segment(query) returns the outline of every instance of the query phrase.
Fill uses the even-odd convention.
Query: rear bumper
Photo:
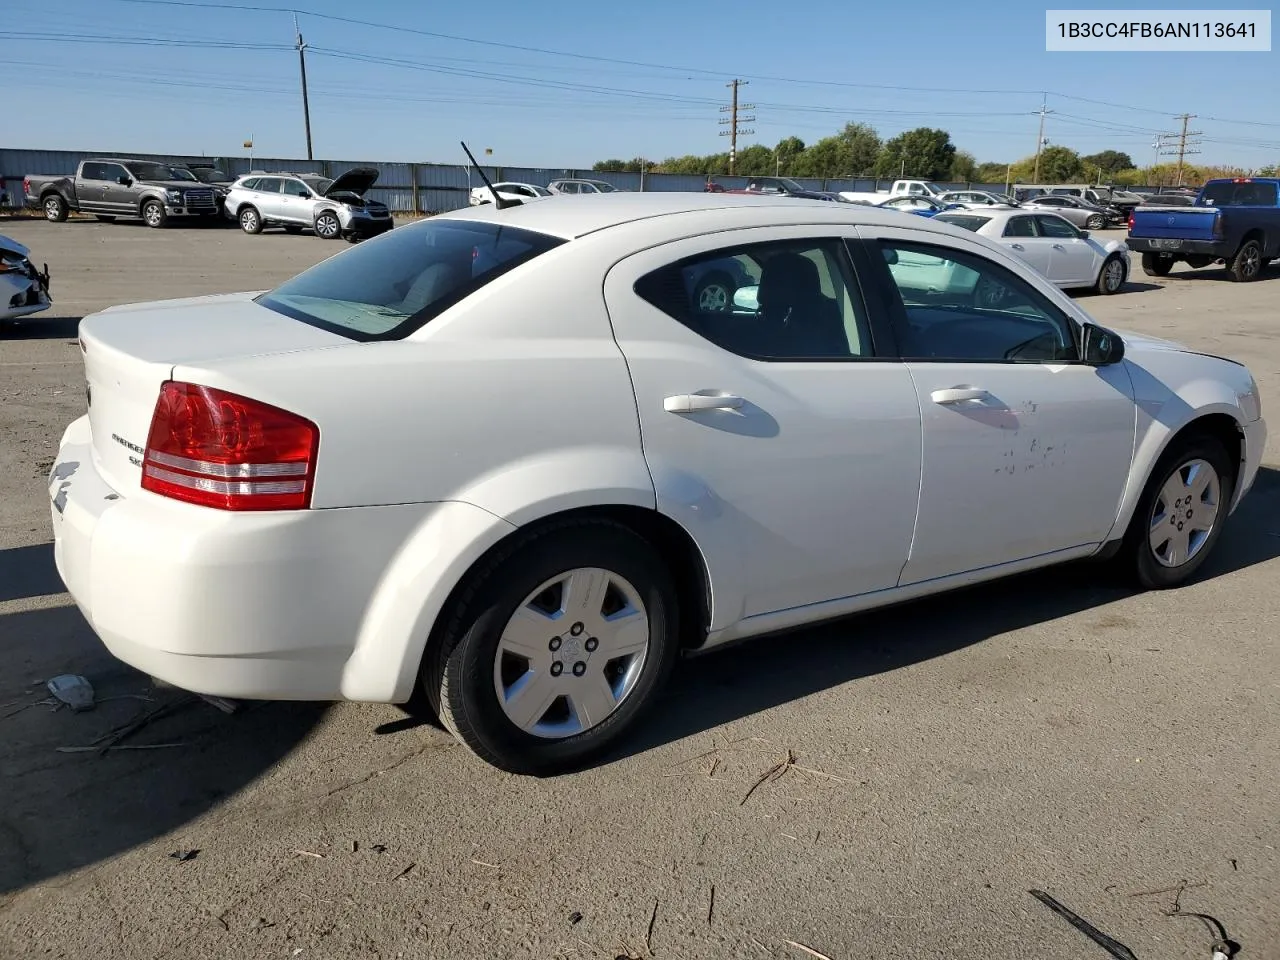
[[[371,607],[389,595],[419,611],[425,598],[404,595],[394,574],[406,541],[441,514],[455,518],[472,506],[444,503],[237,515],[170,501],[140,491],[123,497],[109,486],[94,465],[87,416],[66,429],[49,481],[56,567],[79,609],[113,655],[147,674],[189,691],[235,698],[305,700],[390,699],[408,691],[402,677],[415,675],[422,647],[408,649],[385,631],[373,637],[359,650]],[[452,543],[433,542],[441,555],[449,555]]]
[[[1224,258],[1232,253],[1222,241],[1186,239],[1143,238],[1129,236],[1126,241],[1131,251],[1141,253],[1151,252],[1176,257],[1191,255]],[[1174,247],[1167,246],[1174,243],[1178,245]]]

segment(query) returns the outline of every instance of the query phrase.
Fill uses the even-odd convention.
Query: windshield
[[[134,162],[125,165],[134,178],[141,181],[157,181],[161,182],[175,179],[188,180],[195,180],[189,173],[186,177],[176,176],[176,170],[166,165],[146,162]]]
[[[552,196],[551,191],[544,187],[533,185],[529,185],[529,187],[537,196]]]
[[[215,168],[197,168],[191,171],[199,181],[206,183],[222,183],[231,181],[231,177],[222,171]]]
[[[169,175],[169,179],[180,181],[200,182],[196,176],[189,169],[178,167],[168,168]]]
[[[1196,205],[1224,207],[1231,206],[1277,206],[1277,184],[1273,182],[1248,181],[1244,182],[1218,181],[1207,184],[1196,201]]]
[[[953,214],[941,214],[933,219],[937,222],[948,223],[976,233],[986,223],[990,222],[990,218],[973,215]]]
[[[300,177],[300,179],[310,187],[315,193],[323,195],[333,183],[332,179],[320,177]]]
[[[429,320],[504,273],[566,242],[561,238],[493,223],[437,219],[399,228],[320,263],[258,298],[257,303],[293,319],[361,341],[401,339],[426,324]]]

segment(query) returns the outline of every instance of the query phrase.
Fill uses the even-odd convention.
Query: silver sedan
[[[1105,228],[1110,218],[1105,209],[1073,197],[1048,195],[1031,198],[1023,202],[1023,207],[1028,207],[1049,210],[1065,218],[1076,226],[1092,230]]]

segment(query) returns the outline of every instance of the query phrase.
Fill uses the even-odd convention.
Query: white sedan
[[[493,188],[503,200],[514,200],[525,202],[548,197],[552,195],[551,191],[544,187],[532,184],[515,182],[500,182],[493,184]],[[493,194],[487,186],[472,188],[469,193],[469,206],[477,206],[493,203]]]
[[[15,319],[46,310],[50,307],[49,285],[50,281],[47,264],[42,272],[37,270],[30,258],[30,249],[7,236],[0,235],[0,322]]]
[[[1115,294],[1123,288],[1130,268],[1127,243],[1114,239],[1100,242],[1058,214],[1032,208],[993,209],[950,211],[937,215],[935,221],[953,225],[992,239],[1028,262],[1053,283],[1062,289],[1091,288],[1102,294]]]
[[[68,426],[48,479],[57,569],[94,630],[117,657],[176,686],[227,697],[429,702],[459,741],[505,770],[544,774],[584,765],[630,729],[654,703],[679,655],[1073,559],[1114,557],[1145,588],[1175,587],[1193,577],[1255,479],[1267,435],[1256,384],[1245,366],[1160,341],[1110,332],[999,242],[915,216],[814,200],[668,192],[471,208],[418,222],[339,253],[269,291],[113,307],[80,323],[89,412]],[[696,278],[729,258],[742,270],[729,308],[695,298]],[[978,279],[940,291],[913,282],[908,263],[925,256]],[[1001,289],[995,308],[971,291]]]

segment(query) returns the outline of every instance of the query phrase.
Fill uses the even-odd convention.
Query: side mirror
[[[1124,341],[1114,332],[1092,323],[1086,323],[1083,327],[1083,344],[1082,357],[1085,364],[1093,366],[1105,366],[1119,363],[1124,357]]]
[[[900,261],[896,250],[888,248],[882,248],[882,252],[886,264],[891,265],[895,265]]]
[[[735,310],[754,312],[758,311],[758,285],[749,284],[736,288],[733,297],[733,306]]]
[[[1089,238],[1090,234],[1089,230],[1079,229],[1079,235],[1081,239],[1085,239]]]
[[[126,175],[122,175],[117,178],[117,183],[123,186],[129,186],[132,184],[132,180]]]

